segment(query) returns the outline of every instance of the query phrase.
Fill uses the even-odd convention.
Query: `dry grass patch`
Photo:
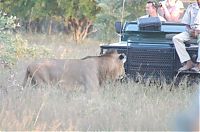
[[[74,90],[68,91],[55,87],[50,86],[36,87],[28,87],[22,91],[16,82],[16,86],[8,87],[10,83],[9,82],[3,86],[7,91],[0,94],[1,98],[0,107],[0,129],[3,130],[80,130],[84,131],[89,130],[132,130],[174,130],[169,122],[173,121],[176,114],[189,107],[192,95],[197,91],[197,86],[185,87],[179,87],[170,92],[167,84],[161,90],[156,86],[146,86],[143,84],[139,84],[132,81],[124,83],[108,84],[101,88],[96,94],[86,93]]]
[[[54,86],[32,87],[28,87],[22,91],[21,86],[24,76],[26,67],[33,58],[20,60],[14,68],[11,71],[0,68],[0,130],[8,131],[9,130],[20,130],[18,131],[27,130],[38,130],[42,131],[47,130],[80,130],[84,131],[97,130],[111,131],[112,130],[122,130],[126,131],[131,130],[138,130],[142,131],[149,130],[153,131],[160,130],[175,130],[172,126],[174,119],[178,113],[190,107],[192,95],[198,91],[198,87],[195,85],[187,86],[185,82],[183,81],[180,86],[175,88],[171,91],[169,91],[171,85],[163,83],[162,85],[162,89],[156,85],[151,85],[140,83],[136,83],[131,80],[122,83],[108,84],[98,90],[98,93],[94,94],[81,92],[76,90],[67,91]],[[47,47],[52,49],[54,58],[81,58],[90,55],[99,55],[99,48],[98,43],[93,44],[93,41],[85,42],[90,44],[77,45],[73,43],[65,36],[49,36],[35,35],[29,36],[24,35],[24,37],[28,39],[29,44],[43,44]]]

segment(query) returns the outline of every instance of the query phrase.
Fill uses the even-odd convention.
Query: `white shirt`
[[[186,24],[191,26],[191,28],[196,28],[195,23],[194,23],[199,10],[199,6],[198,6],[197,2],[190,4],[187,8],[185,13],[182,19],[182,23]]]
[[[198,13],[194,21],[195,27],[197,30],[200,30],[200,9],[199,9]]]
[[[161,17],[163,16],[158,15],[157,17],[161,20],[159,21],[165,22],[166,21],[165,18]],[[148,15],[144,15],[146,16],[142,16],[139,18],[149,18],[151,16]]]

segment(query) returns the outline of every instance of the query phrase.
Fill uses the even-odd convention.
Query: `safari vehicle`
[[[172,37],[176,34],[185,31],[185,24],[170,23],[166,22],[161,22],[156,19],[146,18],[136,21],[126,22],[122,24],[121,22],[116,22],[115,25],[116,32],[120,35],[120,41],[116,43],[106,44],[100,46],[102,54],[105,50],[112,49],[116,49],[120,53],[125,53],[127,56],[127,61],[125,64],[125,70],[127,75],[131,77],[136,77],[139,75],[143,77],[147,77],[151,76],[151,77],[171,79],[178,74],[194,74],[196,75],[199,74],[191,70],[185,71],[178,73],[178,69],[182,66],[179,59],[172,41]],[[196,61],[198,49],[197,41],[195,39],[184,43],[186,43],[187,50],[194,63]]]

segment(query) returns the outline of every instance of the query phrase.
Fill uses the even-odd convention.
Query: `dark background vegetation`
[[[19,22],[21,26],[20,30],[25,31],[23,32],[40,33],[52,34],[59,33],[72,34],[75,41],[79,41],[83,40],[90,35],[93,36],[96,34],[100,40],[110,41],[114,34],[114,29],[113,25],[116,20],[122,20],[123,0],[2,0],[0,4],[0,9],[4,12],[17,17],[17,21]],[[144,14],[145,12],[144,8],[146,0],[125,0],[125,10],[123,14],[124,16],[123,20],[134,20],[138,17]]]

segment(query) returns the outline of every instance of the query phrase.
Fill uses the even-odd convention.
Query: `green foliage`
[[[140,7],[142,6],[145,7],[145,5],[146,1],[142,0],[129,0],[125,1],[123,9],[123,0],[96,0],[98,4],[98,5],[101,9],[101,12],[97,14],[97,18],[95,24],[95,28],[99,31],[98,35],[97,35],[100,40],[108,42],[112,41],[112,40],[116,34],[114,29],[114,25],[115,21],[121,21],[123,22],[128,20],[131,21],[136,20],[139,16],[144,15],[145,9]]]
[[[5,11],[11,14],[15,15],[23,20],[36,19],[36,18],[44,16],[44,12],[45,13],[48,11],[44,10],[44,2],[46,1],[42,0],[18,0],[14,2],[12,1],[14,0],[6,0],[6,1],[0,4],[0,7]]]
[[[16,28],[16,24],[15,23],[16,17],[10,16],[6,16],[8,15],[2,12],[0,12],[0,52],[1,50],[0,55],[0,59],[7,62],[7,63],[11,63],[15,61],[15,56],[16,55],[12,54],[16,52],[16,48],[15,50],[14,45],[10,32],[10,31]]]
[[[50,50],[41,46],[36,46],[28,47],[28,44],[26,40],[22,39],[22,38],[20,35],[11,33],[13,29],[14,31],[17,25],[18,25],[16,22],[16,17],[11,16],[7,16],[5,13],[1,12],[0,15],[0,61],[3,61],[9,64],[10,65],[15,64],[15,62],[19,59],[23,57],[33,57],[44,56],[49,55],[50,51]]]
[[[16,17],[11,16],[7,16],[7,14],[2,12],[0,12],[0,32],[2,32],[6,30],[10,30],[15,29],[17,25],[16,26],[15,20],[16,22]]]
[[[125,10],[131,13],[123,19],[130,21],[131,21],[135,20],[139,17],[143,15],[145,15],[145,9],[146,1],[148,0],[127,0],[125,4]]]
[[[67,18],[71,16],[72,17],[79,18],[86,17],[90,19],[94,20],[95,18],[96,13],[98,13],[99,9],[97,6],[97,4],[95,0],[57,0],[58,6],[62,11],[60,15],[62,15]]]
[[[23,22],[27,24],[26,26],[30,32],[31,26],[31,22],[46,22],[42,24],[48,24],[43,27],[50,33],[51,29],[52,20],[59,20],[56,22],[64,23],[65,27],[70,27],[66,30],[71,33],[80,32],[78,33],[76,38],[81,38],[78,34],[84,34],[74,28],[77,27],[82,30],[87,29],[87,23],[92,21],[89,31],[85,31],[89,34],[95,31],[91,28],[94,27],[98,30],[97,35],[99,39],[105,41],[109,42],[115,36],[116,36],[114,28],[114,21],[123,21],[121,22],[128,21],[136,20],[136,18],[145,14],[145,4],[147,0],[16,0],[14,3],[13,0],[6,0],[0,3],[0,8],[10,14],[16,15]],[[77,22],[70,25],[69,18],[73,19]],[[80,21],[86,18],[88,20],[86,23]],[[123,9],[123,1],[125,1],[124,10]],[[88,35],[83,35],[84,37]]]
[[[0,7],[10,13],[15,15],[20,18],[22,22],[26,25],[25,29],[32,32],[31,28],[35,28],[31,26],[32,21],[35,25],[36,23],[35,27],[39,27],[38,23],[40,22],[44,22],[45,21],[44,25],[47,24],[49,25],[44,27],[49,29],[47,30],[50,35],[52,28],[52,20],[55,20],[55,18],[62,18],[59,23],[65,23],[65,25],[69,25],[68,31],[72,31],[70,32],[73,33],[75,41],[77,39],[84,39],[91,30],[89,29],[93,26],[92,25],[91,23],[95,20],[96,16],[96,15],[99,11],[99,8],[98,8],[95,0],[17,0],[13,5],[13,0],[7,0],[7,1],[0,3]],[[76,21],[72,25],[69,21],[70,17]],[[86,22],[84,21],[87,20]]]
[[[99,32],[98,36],[100,40],[108,42],[115,36],[114,26],[114,22],[118,20],[121,20],[123,7],[123,1],[121,0],[97,0],[98,5],[101,9],[101,11],[98,15],[97,13],[97,18],[95,23],[95,27]],[[124,13],[126,17],[129,13],[128,12],[124,12]]]
[[[25,57],[40,58],[45,57],[49,56],[47,57],[51,56],[51,50],[45,47],[46,46],[36,45],[28,46],[28,41],[23,39],[21,35],[15,35],[14,41],[15,45],[16,52],[15,53],[16,58],[19,59]]]
[[[52,52],[51,49],[48,48],[44,46],[39,46],[35,45],[27,49],[27,55],[26,53],[27,57],[31,57],[35,58],[38,57],[36,58],[50,57],[52,56]]]
[[[15,51],[14,44],[12,40],[10,35],[6,33],[2,32],[0,34],[0,49],[1,47],[0,52],[1,50],[0,55],[0,60],[3,61],[7,62],[7,63],[11,64],[16,61],[15,54],[14,55]]]
[[[15,64],[16,61],[22,58],[27,57],[40,58],[50,56],[51,50],[43,46],[37,46],[35,45],[30,47],[29,48],[28,43],[26,40],[22,39],[22,36],[20,35],[15,35],[8,33],[0,33],[0,60],[5,62],[11,65]]]
[[[94,20],[96,19],[96,15],[100,10],[100,9],[97,5],[96,1],[94,0],[59,0],[58,3],[59,7],[61,8],[62,14],[61,16],[64,18],[65,22],[67,22],[69,27],[70,30],[71,28],[71,33],[73,34],[73,38],[76,42],[80,42],[86,38],[93,30],[92,28]]]
[[[99,10],[98,8],[97,8],[95,0],[17,0],[13,5],[13,0],[6,0],[5,2],[1,3],[0,2],[0,7],[4,10],[10,13],[15,15],[20,18],[28,20],[42,19],[49,16],[55,16],[60,17],[60,16],[64,17],[68,17],[67,18],[71,16],[77,18],[81,18],[84,16],[85,16],[90,19],[95,19],[96,12],[97,14]]]

